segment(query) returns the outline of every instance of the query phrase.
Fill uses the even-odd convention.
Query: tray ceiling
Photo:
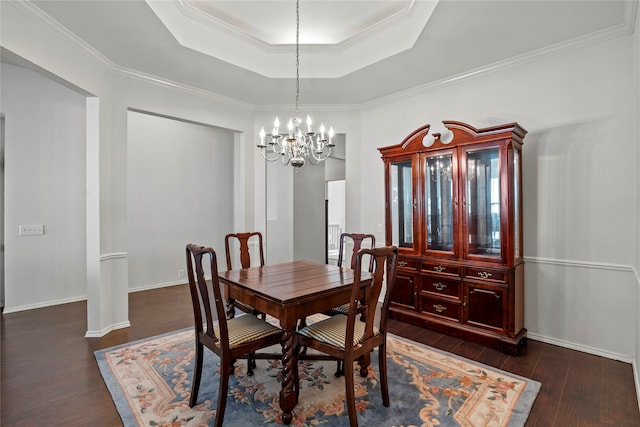
[[[627,34],[633,30],[637,1],[593,0],[540,1],[428,0],[354,1],[302,0],[300,6],[301,24],[300,77],[301,104],[327,105],[360,104],[419,87],[458,78],[525,58]],[[96,56],[118,71],[231,98],[259,106],[290,104],[295,93],[295,50],[292,45],[295,28],[295,0],[175,1],[46,0],[19,3],[24,8],[37,8],[39,16],[78,42],[78,46]]]

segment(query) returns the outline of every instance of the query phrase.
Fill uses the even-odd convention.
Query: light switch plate
[[[44,233],[44,225],[42,224],[36,224],[32,225],[20,225],[19,228],[19,235],[43,235]]]

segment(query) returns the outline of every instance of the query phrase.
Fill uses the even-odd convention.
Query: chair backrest
[[[189,244],[186,247],[186,256],[189,285],[193,306],[196,338],[203,333],[212,339],[206,341],[213,343],[217,342],[217,346],[221,352],[229,348],[221,343],[229,343],[227,323],[222,295],[219,284],[216,253],[212,248]],[[218,322],[219,336],[217,336],[214,327],[215,322]],[[206,330],[204,330],[202,312],[205,316]],[[211,275],[211,279],[207,279],[207,273]],[[221,353],[217,354],[222,357]]]
[[[380,316],[378,328],[381,334],[386,333],[386,326],[390,300],[389,296],[395,283],[398,248],[394,246],[387,246],[378,248],[359,250],[355,257],[356,261],[354,271],[355,275],[348,314],[346,343],[353,342],[354,325],[356,321],[365,321],[365,331],[363,341],[373,336],[376,308],[386,278],[386,287],[382,306],[380,310]],[[365,298],[361,301],[361,266],[363,258],[367,255],[371,257],[374,265],[371,274],[371,281],[365,292]],[[363,304],[364,312],[363,320],[358,309],[358,300]]]
[[[262,234],[259,232],[244,232],[242,233],[230,233],[225,236],[225,245],[227,268],[229,270],[233,269],[232,265],[230,247],[230,239],[237,239],[240,245],[240,258],[241,268],[247,268],[251,267],[251,258],[249,248],[249,240],[255,236],[258,240],[260,262],[260,266],[264,266],[265,262],[264,261],[263,245]]]
[[[347,239],[351,239],[353,242],[353,249],[351,257],[351,263],[350,268],[354,269],[356,262],[356,256],[355,256],[362,247],[362,242],[368,239],[370,240],[370,248],[375,248],[375,237],[373,234],[351,233],[341,233],[339,240],[339,252],[338,257],[337,266],[341,267],[343,266],[344,252],[345,244]],[[373,268],[373,258],[371,258],[368,271],[371,272]]]

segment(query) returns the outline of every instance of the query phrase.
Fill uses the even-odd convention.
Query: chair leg
[[[203,361],[203,345],[199,343],[196,343],[196,347],[194,365],[194,371],[192,383],[191,394],[189,403],[190,407],[194,407],[197,402],[197,397],[199,392],[199,388],[201,380]]]
[[[228,391],[229,377],[233,372],[233,361],[227,361],[229,362],[222,361],[220,372],[220,380],[218,394],[218,400],[215,419],[215,427],[222,427],[223,423],[224,415],[226,407],[226,403]]]
[[[358,427],[356,407],[355,403],[354,382],[354,374],[353,363],[352,361],[344,360],[343,363],[344,367],[345,387],[347,404],[350,427]]]
[[[306,319],[307,318],[304,318],[300,319],[297,327],[298,329],[299,330],[307,326]],[[307,353],[307,346],[305,345],[301,346],[300,345],[299,353],[300,355],[305,356]]]
[[[359,369],[360,376],[364,378],[368,376],[368,367],[367,360],[368,360],[367,356],[362,356],[362,357],[358,359]]]
[[[343,361],[341,360],[337,360],[336,364],[336,371],[334,375],[337,378],[343,375],[344,375]]]
[[[247,361],[247,375],[252,377],[254,373],[253,369],[255,369],[257,365],[256,366],[256,362],[255,357],[253,352],[249,353],[248,352]]]
[[[379,353],[379,366],[382,397],[384,407],[389,407],[390,403],[388,385],[387,379],[386,346],[386,340],[378,347]]]

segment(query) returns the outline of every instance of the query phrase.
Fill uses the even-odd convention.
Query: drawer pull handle
[[[446,267],[440,266],[434,266],[434,270],[437,272],[442,272],[446,270]]]
[[[433,286],[434,288],[435,286],[436,290],[440,291],[444,290],[447,286],[446,284],[438,282],[439,283],[434,283]]]
[[[436,311],[436,312],[440,313],[444,312],[447,308],[447,307],[440,304],[434,304],[433,307]]]
[[[478,276],[479,276],[484,279],[486,279],[492,276],[492,274],[488,272],[478,272]]]
[[[407,265],[407,262],[405,261],[398,261],[398,266],[403,267]]]

